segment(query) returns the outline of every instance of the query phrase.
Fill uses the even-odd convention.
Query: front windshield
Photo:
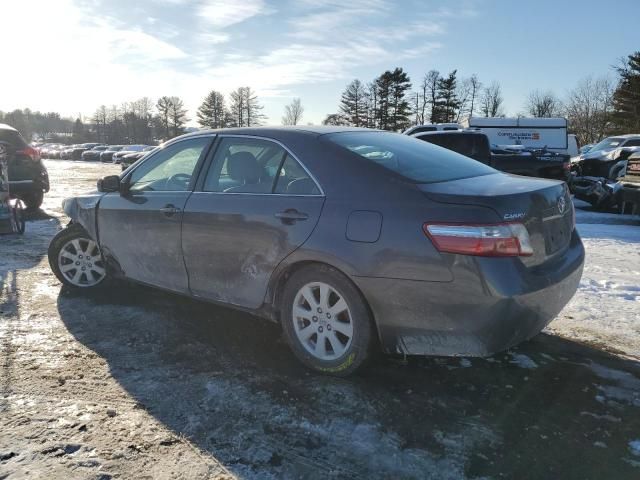
[[[588,150],[589,153],[604,150],[612,149],[618,147],[622,142],[624,138],[614,137],[608,137],[598,143]]]

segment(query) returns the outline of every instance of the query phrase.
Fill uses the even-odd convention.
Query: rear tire
[[[51,241],[48,250],[48,258],[51,269],[56,276],[64,285],[74,288],[95,288],[101,286],[105,281],[107,277],[105,263],[97,244],[79,224],[72,224],[58,233]]]
[[[304,268],[295,272],[285,284],[281,307],[281,322],[285,336],[293,352],[302,363],[317,372],[337,376],[348,376],[363,367],[371,353],[374,328],[367,304],[361,294],[349,279],[335,269],[328,266],[319,265]]]
[[[25,204],[27,210],[32,211],[36,210],[40,208],[43,202],[44,198],[44,191],[38,191],[34,192],[28,193],[19,196]]]

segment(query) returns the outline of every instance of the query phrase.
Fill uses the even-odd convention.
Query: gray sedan
[[[103,287],[110,278],[124,278],[192,297],[236,307],[279,322],[295,355],[311,369],[344,376],[360,368],[375,349],[394,354],[487,356],[535,336],[560,312],[576,291],[582,273],[584,253],[567,187],[563,182],[507,175],[459,154],[404,135],[363,129],[307,127],[236,129],[197,132],[171,140],[122,173],[99,180],[97,192],[65,200],[64,209],[73,222],[52,240],[49,250],[50,267],[63,284],[77,288]]]

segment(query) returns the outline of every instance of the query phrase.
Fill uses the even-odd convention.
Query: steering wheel
[[[174,185],[179,186],[181,190],[186,190],[191,180],[191,175],[184,173],[177,173],[168,178],[166,182],[167,187],[170,185]]]

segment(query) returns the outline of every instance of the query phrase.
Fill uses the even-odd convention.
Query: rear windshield
[[[0,129],[0,141],[9,143],[11,145],[16,148],[26,147],[27,145],[21,135],[17,132],[13,130],[4,129]]]
[[[462,155],[406,135],[393,133],[373,132],[346,132],[326,135],[330,141],[347,149],[370,161],[374,162],[416,183],[432,183],[491,174],[496,173],[494,169]]]
[[[434,144],[475,159],[482,159],[490,156],[490,149],[485,136],[477,134],[457,133],[451,133],[447,134],[426,134],[415,138]]]

